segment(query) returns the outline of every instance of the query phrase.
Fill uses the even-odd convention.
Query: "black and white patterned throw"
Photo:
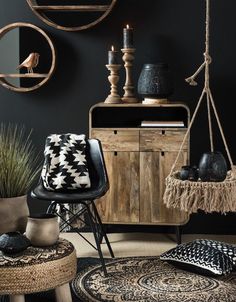
[[[43,182],[44,187],[48,190],[52,191],[56,191],[75,190],[81,188],[88,188],[91,186],[88,168],[86,158],[86,142],[84,133],[80,135],[69,133],[65,134],[53,134],[47,137],[44,151],[45,159],[41,175]]]
[[[210,246],[198,243],[193,241],[193,242],[182,244],[162,254],[160,257],[161,260],[164,260],[183,269],[191,271],[197,273],[205,275],[226,275],[232,271],[233,264],[230,258],[220,251]]]

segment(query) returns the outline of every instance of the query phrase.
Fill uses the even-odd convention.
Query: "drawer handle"
[[[165,130],[162,130],[162,135],[165,135]]]
[[[117,134],[117,130],[114,130],[114,134],[116,135]]]
[[[153,141],[149,139],[145,139],[145,142],[151,142]]]
[[[163,151],[161,151],[161,156],[165,156],[165,152]]]

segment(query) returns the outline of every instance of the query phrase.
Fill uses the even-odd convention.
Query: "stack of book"
[[[141,127],[183,127],[185,126],[183,121],[147,121],[145,120],[141,122]]]

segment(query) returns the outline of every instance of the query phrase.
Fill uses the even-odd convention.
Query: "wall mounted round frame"
[[[4,87],[11,90],[19,92],[28,92],[37,89],[46,83],[51,77],[54,71],[56,62],[56,54],[54,46],[51,40],[47,34],[40,28],[30,23],[19,22],[10,24],[0,29],[0,47],[4,37],[6,38],[9,33],[15,29],[19,30],[18,36],[13,40],[18,40],[19,45],[16,49],[16,52],[20,53],[18,57],[19,64],[26,58],[25,55],[35,51],[35,47],[40,49],[40,37],[41,39],[41,44],[45,45],[49,53],[46,55],[44,54],[40,57],[38,66],[40,66],[40,60],[42,63],[43,59],[49,60],[47,66],[47,72],[40,72],[35,73],[32,69],[33,72],[28,72],[23,73],[23,71],[16,73],[2,73],[2,70],[0,70],[0,84]],[[31,39],[27,35],[27,31],[24,34],[24,38],[27,43],[21,43],[21,34],[23,30],[28,30],[35,34],[35,41],[39,44],[32,43]],[[32,86],[24,87],[28,85],[19,85],[20,87],[9,81],[13,79],[19,80],[20,82],[30,81],[34,82]],[[1,50],[1,59],[5,61],[4,55],[9,56],[9,53],[5,54]],[[10,52],[10,46],[5,50]],[[17,64],[14,68],[17,69]],[[45,68],[42,67],[38,69]]]
[[[100,22],[110,13],[114,6],[117,0],[106,0],[106,4],[100,5],[96,4],[78,5],[80,4],[72,5],[56,5],[55,2],[52,6],[50,0],[46,1],[50,4],[46,5],[44,1],[42,5],[41,3],[43,1],[37,0],[27,0],[28,4],[32,10],[42,21],[51,26],[58,29],[68,31],[78,31],[87,29],[94,26]],[[85,21],[86,24],[80,25],[60,25],[58,21],[56,15],[61,14],[63,16],[74,13],[72,14],[76,13],[77,20],[79,20],[79,14],[83,14],[87,13],[92,14],[97,14],[93,18],[93,20],[90,19]],[[67,0],[68,3],[71,0]]]

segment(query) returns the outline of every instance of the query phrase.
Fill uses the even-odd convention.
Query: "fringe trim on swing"
[[[179,172],[174,172],[166,178],[166,188],[163,199],[165,204],[169,208],[178,208],[181,210],[190,214],[195,213],[200,209],[206,212],[219,212],[224,213],[232,211],[232,212],[236,212],[236,181],[235,172],[229,171],[226,178],[223,182],[204,182],[198,181],[196,182],[187,180],[183,181],[179,179]]]

